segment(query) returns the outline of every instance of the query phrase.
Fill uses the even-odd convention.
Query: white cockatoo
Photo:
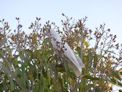
[[[82,69],[84,66],[84,65],[80,57],[77,57],[79,56],[75,54],[73,50],[72,50],[68,44],[68,43],[62,41],[62,36],[64,36],[60,34],[57,29],[53,28],[52,27],[49,31],[51,39],[51,41],[52,45],[55,50],[60,50],[58,51],[63,50],[63,53],[69,60],[68,64],[71,69],[73,70],[77,77],[79,77],[81,75]]]

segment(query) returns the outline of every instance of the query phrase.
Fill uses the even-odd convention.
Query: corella
[[[83,69],[84,65],[80,57],[74,53],[74,52],[70,47],[68,44],[68,43],[62,41],[62,36],[58,31],[56,28],[52,28],[49,30],[51,42],[54,49],[59,51],[63,51],[64,56],[68,58],[69,59],[68,62],[69,67],[73,70],[77,77],[79,77],[80,76],[82,72],[82,67]]]

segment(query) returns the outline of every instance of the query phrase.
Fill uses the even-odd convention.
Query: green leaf
[[[83,78],[93,80],[101,80],[99,78],[90,76],[91,75],[87,75],[83,76]]]
[[[121,87],[122,87],[122,84],[120,80],[120,83],[117,79],[113,78],[112,77],[111,82],[112,84],[117,85]]]
[[[119,80],[121,80],[121,78],[119,74],[121,74],[117,71],[112,71],[112,76],[118,79]]]

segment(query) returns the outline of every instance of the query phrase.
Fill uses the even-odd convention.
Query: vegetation
[[[106,29],[104,24],[102,25],[94,31],[85,27],[86,17],[77,21],[74,23],[72,19],[63,14],[65,19],[61,21],[63,27],[57,27],[57,30],[64,35],[64,40],[68,43],[75,53],[81,57],[85,65],[85,67],[80,77],[78,79],[73,72],[68,66],[66,62],[68,59],[62,55],[56,54],[48,36],[48,31],[50,27],[56,25],[48,21],[43,25],[41,22],[41,18],[37,18],[34,22],[33,21],[28,29],[32,31],[28,34],[25,32],[19,18],[16,18],[18,24],[16,30],[11,30],[9,23],[4,20],[5,19],[0,20],[0,92],[57,92],[111,92],[113,83],[114,84],[122,87],[121,78],[122,73],[117,71],[117,67],[119,67],[122,62],[122,45],[116,42],[116,35],[111,34],[110,29]]]

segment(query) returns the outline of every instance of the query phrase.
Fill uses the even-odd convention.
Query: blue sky
[[[62,18],[61,13],[63,13],[70,17],[72,17],[76,19],[82,18],[85,16],[89,17],[88,18],[88,20],[86,23],[87,27],[88,27],[94,30],[97,27],[101,24],[106,23],[106,28],[111,28],[112,33],[116,34],[118,37],[119,42],[121,42],[122,44],[122,35],[121,37],[122,31],[122,0],[0,0],[0,19],[4,18],[12,25],[10,26],[15,26],[16,22],[15,17],[19,17],[21,18],[21,22],[23,25],[27,25],[24,27],[28,27],[30,22],[33,21],[34,21],[35,17],[41,17],[43,21],[45,21],[50,20],[55,22],[59,25]]]

